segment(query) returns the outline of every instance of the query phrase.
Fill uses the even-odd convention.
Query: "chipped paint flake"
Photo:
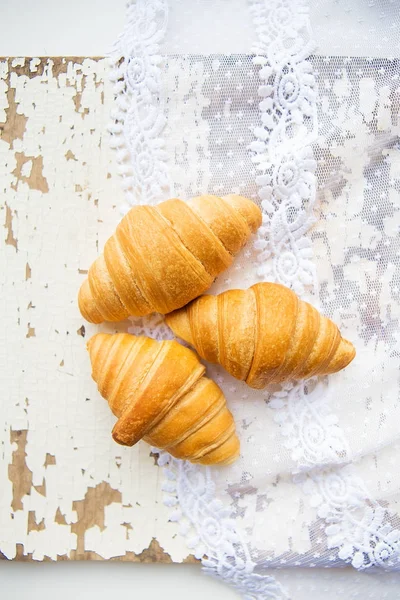
[[[76,157],[75,156],[71,150],[68,150],[65,155],[66,160],[72,160],[77,161]]]
[[[35,328],[30,326],[30,323],[28,323],[28,329],[26,334],[26,338],[28,338],[35,337],[36,336],[35,329]]]
[[[28,516],[28,533],[31,531],[41,531],[45,529],[44,518],[38,523],[37,524],[35,512],[33,511],[29,511]]]
[[[15,140],[22,140],[26,129],[27,117],[17,111],[18,105],[15,100],[16,90],[8,86],[6,94],[6,107],[4,111],[5,121],[0,123],[1,138],[0,139],[7,142],[12,148]]]
[[[43,156],[27,156],[22,152],[15,152],[16,166],[12,174],[16,177],[15,189],[17,190],[18,186],[18,182],[26,183],[30,189],[35,189],[47,194],[49,190],[48,184],[46,179],[43,175]]]
[[[46,459],[44,465],[46,467],[50,466],[51,465],[55,465],[56,463],[56,461],[55,456],[52,455],[48,453],[46,453]]]
[[[12,454],[12,461],[8,468],[8,475],[9,479],[12,483],[12,498],[11,507],[13,511],[23,510],[23,505],[22,501],[23,497],[30,494],[32,485],[32,473],[26,464],[26,456],[27,430],[17,431],[10,430],[10,440],[11,444],[16,444],[16,448]]]
[[[14,235],[13,228],[13,214],[10,207],[6,203],[4,204],[6,213],[5,218],[5,222],[4,226],[7,232],[7,237],[6,235],[5,243],[14,247],[17,252],[18,250],[18,241]]]
[[[113,102],[112,85],[107,83],[107,60],[53,58],[49,59],[0,59],[0,177],[7,202],[2,208],[3,237],[1,241],[0,268],[5,313],[0,334],[0,381],[3,391],[0,466],[0,557],[21,560],[112,559],[135,561],[183,561],[188,553],[176,524],[168,522],[170,509],[163,506],[160,474],[145,443],[128,449],[115,444],[110,435],[115,419],[92,381],[85,341],[98,331],[115,331],[115,326],[82,324],[76,301],[78,289],[88,269],[119,220],[118,207],[122,202],[122,194],[113,176],[113,155],[107,144],[106,126]],[[116,326],[121,332],[127,329],[127,323]]]

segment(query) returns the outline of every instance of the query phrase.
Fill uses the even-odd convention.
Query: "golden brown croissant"
[[[97,334],[89,340],[88,345],[92,367],[92,375],[102,396],[106,398],[112,411],[119,418],[112,431],[113,439],[120,444],[131,446],[143,439],[150,444],[166,450],[175,457],[203,464],[229,464],[239,456],[239,444],[232,415],[227,407],[225,398],[219,387],[211,380],[204,376],[205,368],[191,350],[174,341],[159,342],[146,337],[138,337],[128,334]]]
[[[292,379],[302,379],[336,372],[347,366],[355,356],[355,349],[350,342],[342,338],[336,325],[309,304],[299,299],[294,292],[282,285],[270,283],[259,283],[246,290],[229,290],[217,296],[206,295],[196,299],[188,305],[166,316],[166,321],[175,334],[192,345],[203,359],[220,364],[233,376],[244,381],[253,388],[260,389],[271,383],[277,383]]]
[[[241,196],[229,195],[222,198],[215,196],[202,196],[193,198],[186,203],[177,199],[168,200],[156,206],[137,206],[131,209],[119,224],[114,234],[106,243],[104,252],[91,266],[87,280],[82,284],[79,294],[79,307],[84,318],[93,323],[122,320],[129,316],[142,316],[154,312],[167,313],[182,306],[208,289],[216,277],[232,263],[234,257],[261,224],[261,212],[253,202]]]

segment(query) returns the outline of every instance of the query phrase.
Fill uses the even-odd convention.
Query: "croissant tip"
[[[352,342],[347,339],[342,337],[341,340],[341,346],[343,351],[348,355],[354,358],[355,354],[356,354],[356,350]]]
[[[117,421],[114,426],[111,433],[113,440],[120,445],[131,447],[138,443],[142,438],[144,434],[143,427],[137,429],[134,433],[132,430],[127,424],[123,422],[123,414],[122,418]]]
[[[193,346],[193,339],[186,307],[184,307],[167,314],[164,318],[167,325],[172,331],[175,335]]]
[[[336,352],[327,368],[326,374],[336,373],[344,369],[352,362],[356,355],[356,350],[353,344],[349,340],[342,338]]]
[[[346,364],[350,364],[356,356],[357,353],[356,350],[355,346],[351,342],[346,339],[343,339],[343,342],[345,342],[348,355],[348,363]]]
[[[131,446],[134,444],[133,443],[127,440],[125,436],[121,435],[118,431],[117,427],[118,423],[117,422],[112,431],[112,437],[114,441],[120,445],[127,446]]]
[[[85,320],[92,323],[97,324],[101,323],[104,319],[96,307],[95,303],[93,299],[88,279],[85,279],[80,288],[78,294],[78,306],[81,314]]]
[[[223,197],[223,198],[235,207],[245,219],[252,233],[255,233],[262,223],[262,214],[260,209],[257,204],[248,198],[240,195],[231,194]]]

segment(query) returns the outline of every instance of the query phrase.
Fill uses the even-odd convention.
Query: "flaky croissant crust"
[[[315,375],[323,375],[336,372],[347,366],[355,356],[354,346],[342,337],[336,325],[309,304],[299,299],[293,291],[279,284],[259,283],[246,290],[230,290],[216,296],[206,295],[198,298],[186,306],[166,316],[166,321],[175,334],[193,346],[201,357],[211,362],[221,364],[230,374],[254,388],[261,389],[267,385],[293,379],[305,379]]]
[[[261,224],[261,211],[253,202],[241,196],[229,195],[222,198],[215,196],[205,195],[190,199],[187,203],[177,199],[171,199],[154,206],[137,206],[131,209],[119,224],[115,232],[106,243],[104,253],[92,264],[87,278],[82,285],[78,297],[80,311],[86,320],[95,323],[123,320],[129,316],[142,316],[154,312],[167,313],[182,306],[208,289],[215,278],[231,264],[235,256]]]
[[[174,341],[159,342],[146,337],[127,334],[97,334],[88,341],[88,348],[92,365],[92,375],[102,396],[106,398],[112,411],[118,418],[112,433],[114,440],[121,444],[131,446],[141,439],[161,449],[165,449],[175,457],[189,460],[196,463],[225,465],[234,461],[239,456],[239,443],[232,415],[227,407],[225,398],[219,387],[211,380],[204,376],[205,368],[193,352]]]

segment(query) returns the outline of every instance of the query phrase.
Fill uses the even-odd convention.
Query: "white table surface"
[[[178,600],[190,598],[196,600],[206,597],[228,600],[239,597],[236,593],[220,582],[203,575],[198,565],[185,565],[137,564],[110,562],[23,563],[0,561],[0,597],[5,600],[12,600],[23,597],[33,600],[57,597],[57,600],[78,599],[95,600],[110,599],[110,593],[128,598]],[[124,21],[125,5],[124,0],[70,0],[64,3],[51,0],[1,0],[0,5],[1,34],[0,39],[0,56],[101,56],[107,53],[114,40],[122,29]],[[327,570],[317,569],[301,569],[294,571],[279,571],[278,578],[282,581],[294,600],[336,600],[353,597],[352,593],[362,581],[363,598],[398,599],[400,586],[398,576],[391,575],[379,581],[369,575],[361,575],[350,569]]]

